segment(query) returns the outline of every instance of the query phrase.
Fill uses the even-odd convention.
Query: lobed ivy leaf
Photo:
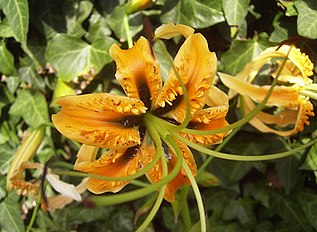
[[[299,168],[300,160],[293,156],[289,156],[291,157],[286,157],[282,159],[277,160],[275,163],[275,167],[280,180],[287,194],[289,194],[295,185],[297,181],[300,176],[300,173],[298,172]]]
[[[228,25],[233,26],[240,26],[243,22],[248,12],[248,11],[250,0],[225,0],[227,1],[222,1],[222,5],[225,17],[228,23]]]
[[[272,210],[283,218],[285,222],[288,222],[301,227],[301,231],[309,232],[313,230],[312,229],[308,219],[307,218],[303,210],[299,204],[295,201],[289,197],[280,194],[275,192],[271,192],[270,199],[271,197],[271,208]]]
[[[88,35],[87,33],[86,38],[91,42],[95,41],[98,39],[108,37],[110,36],[112,32],[111,31],[107,24],[108,22],[107,17],[102,16],[97,10],[93,10],[92,14],[91,15],[88,20],[89,22]]]
[[[27,83],[31,84],[33,89],[43,90],[45,86],[45,84],[44,82],[40,77],[33,66],[23,66],[25,67],[20,67],[18,71],[20,75],[21,79],[21,81],[27,82]]]
[[[314,227],[315,231],[317,230],[317,197],[316,192],[308,189],[302,189],[298,194],[296,197],[304,212],[313,227]]]
[[[189,0],[179,0],[181,1],[174,0],[167,0],[163,9],[162,8],[163,14],[160,18],[162,23],[168,23],[183,24],[188,25],[195,28],[203,28],[211,26],[221,22],[225,21],[222,9],[222,0],[199,0],[195,1]]]
[[[14,36],[14,34],[8,22],[8,19],[6,18],[0,22],[0,37],[5,38],[15,37]]]
[[[45,54],[46,60],[56,68],[57,74],[63,81],[68,82],[73,78],[77,76],[88,75],[93,76],[97,74],[102,68],[106,64],[112,61],[108,51],[111,45],[117,41],[109,37],[97,40],[91,44],[89,44],[80,39],[73,36],[63,34],[59,34],[49,41]]]
[[[312,39],[317,39],[317,2],[314,0],[300,0],[295,2],[295,6],[298,12],[297,24],[297,28],[299,35]]]
[[[2,114],[2,108],[7,105],[8,105],[14,101],[14,96],[10,93],[9,89],[5,86],[0,84],[0,118]]]
[[[113,9],[113,10],[108,19],[108,25],[119,39],[121,41],[126,41],[126,33],[125,26],[123,22],[123,20],[125,16],[127,10],[128,4],[122,4],[124,5],[119,5]],[[142,30],[143,26],[142,16],[141,12],[137,12],[128,16],[129,22],[130,32],[132,37],[134,36]]]
[[[233,41],[229,50],[221,56],[221,61],[225,70],[222,70],[232,75],[234,75],[241,71],[242,71],[246,64],[256,57],[257,56],[268,47],[270,46],[270,43],[265,39],[261,39],[259,40],[247,40],[243,41],[235,40]]]
[[[46,39],[50,39],[58,33],[66,33],[67,29],[66,28],[66,21],[65,16],[63,13],[63,3],[66,1],[60,0],[36,0],[31,2],[30,7],[30,19],[39,31],[45,35]]]
[[[8,195],[5,199],[5,200],[0,203],[0,228],[3,228],[5,231],[10,232],[21,232],[25,231],[25,229],[23,221],[20,212],[20,208],[18,203],[17,202],[18,197],[16,193],[12,191]]]
[[[269,38],[269,40],[270,42],[279,43],[297,34],[296,25],[290,20],[282,20],[275,22],[273,25],[274,29]]]
[[[0,144],[0,154],[1,152],[0,161],[0,173],[1,175],[5,175],[7,173],[9,165],[13,156],[15,152],[15,149],[13,149],[7,144]],[[1,133],[2,135],[2,130]]]
[[[6,46],[4,39],[0,45],[0,72],[6,75],[9,75],[14,73],[15,72],[14,59],[13,55],[8,50]]]
[[[25,89],[17,91],[17,98],[15,102],[13,104],[10,109],[9,114],[22,117],[27,124],[32,128],[36,128],[41,125],[49,122],[49,120],[48,109],[46,100],[44,96],[41,92],[37,91],[33,91]]]
[[[29,11],[28,0],[2,0],[2,4],[3,10],[8,20],[10,27],[13,32],[15,39],[25,45],[26,45],[27,41],[27,36],[29,24]]]
[[[82,1],[72,0],[67,0],[64,5],[63,8],[64,11],[66,16],[66,20],[67,34],[79,37],[83,36],[86,32],[84,28],[83,29],[82,24],[89,16],[93,8],[93,4],[91,1],[87,1],[83,0]]]

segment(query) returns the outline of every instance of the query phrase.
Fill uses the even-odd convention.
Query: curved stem
[[[195,178],[186,162],[183,162],[183,168],[185,171],[188,178],[193,189],[194,194],[196,198],[197,203],[200,217],[201,229],[202,232],[206,231],[206,223],[204,207],[200,192],[196,181]],[[183,159],[182,154],[182,153],[180,149],[171,135],[170,135],[166,138],[169,143],[174,149],[177,156],[177,157],[181,156]]]
[[[215,157],[228,160],[243,161],[261,161],[268,160],[277,159],[289,156],[308,147],[312,146],[313,144],[317,142],[317,138],[314,139],[309,142],[298,147],[288,151],[271,154],[255,155],[236,155],[214,151],[207,148],[201,146],[186,139],[180,135],[176,133],[172,135],[184,143],[193,148],[204,153],[212,156]]]
[[[162,202],[163,201],[166,187],[166,185],[163,185],[159,192],[158,198],[157,198],[155,203],[149,214],[145,220],[141,225],[136,231],[136,232],[140,232],[146,229],[146,228],[150,223],[153,219],[159,209]],[[168,172],[168,170],[165,156],[164,152],[162,148],[162,143],[157,131],[153,130],[150,129],[150,132],[151,136],[153,139],[161,158],[162,166],[163,179],[167,176]]]
[[[157,40],[157,43],[158,41],[160,47],[166,56],[177,78],[182,89],[185,102],[186,106],[186,113],[185,118],[182,124],[175,126],[174,124],[173,126],[178,129],[176,130],[181,130],[185,128],[186,128],[190,121],[190,111],[191,113],[190,107],[190,103],[188,94],[187,89],[184,84],[176,68],[172,59],[166,49],[163,45],[161,40]]]

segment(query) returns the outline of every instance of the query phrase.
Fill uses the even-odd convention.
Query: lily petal
[[[158,95],[162,87],[162,82],[160,74],[160,69],[159,64],[152,52],[148,41],[144,37],[140,37],[140,38],[133,47],[127,50],[122,50],[119,46],[115,44],[110,48],[109,52],[111,56],[116,63],[117,68],[116,77],[127,95],[129,97],[142,100],[146,107],[150,108],[152,104],[151,102],[154,102]]]
[[[52,120],[57,129],[65,136],[73,140],[89,145],[99,147],[110,147],[121,146],[130,147],[140,143],[140,138],[138,130],[132,126],[126,127],[124,124],[132,118],[136,117],[145,112],[146,109],[141,101],[136,99],[104,93],[98,94],[90,94],[78,96],[69,96],[58,99],[56,103],[62,107],[60,112],[52,116]]]
[[[190,183],[188,178],[185,172],[182,168],[175,178],[166,185],[164,199],[172,203],[175,199],[175,193],[179,188],[185,184],[189,184]],[[196,175],[196,164],[193,156],[191,152],[187,146],[181,142],[176,140],[175,140],[180,148],[184,159],[190,168],[190,169],[194,176]],[[159,161],[146,175],[150,182],[155,183],[161,180],[163,175],[162,172],[162,163]],[[177,158],[171,148],[169,148],[169,154],[166,154],[168,163],[168,172],[170,173],[173,169],[174,168],[177,161]],[[144,157],[147,154],[143,154]],[[154,154],[156,153],[151,153]]]
[[[187,38],[191,35],[194,34],[194,29],[188,26],[181,24],[175,24],[169,23],[171,24],[164,24],[159,27],[155,30],[155,36],[156,38],[165,39],[170,39],[177,36],[182,35],[186,38]]]
[[[174,60],[174,65],[187,90],[190,102],[190,109],[192,114],[194,113],[205,105],[205,101],[215,75],[217,63],[215,53],[209,51],[207,41],[202,35],[198,33],[190,36],[185,40]],[[167,81],[164,85],[162,90],[156,101],[155,107],[159,108],[159,107],[163,108],[164,116],[167,117],[172,118],[181,124],[184,121],[186,113],[186,104],[183,95],[183,91],[180,85],[176,74],[172,68]],[[168,112],[164,112],[164,108],[165,106]]]
[[[216,107],[211,107],[204,109],[202,109],[195,113],[190,122],[188,126],[190,129],[201,130],[199,131],[208,130],[212,130],[222,128],[229,125],[225,118],[227,114],[228,110],[228,106],[220,106]],[[222,141],[222,140],[230,131],[220,133],[208,135],[201,135],[189,134],[181,132],[180,133],[182,136],[196,143],[204,145],[208,145],[218,143]]]
[[[74,169],[76,169],[77,165],[81,163],[87,163],[92,162],[96,160],[96,158],[99,148],[97,147],[91,146],[84,144],[83,144],[79,150],[77,154],[77,158],[75,163],[74,165]]]
[[[138,147],[129,148],[125,150],[121,150],[111,149],[102,154],[102,155],[98,160],[91,162],[87,162],[77,163],[76,170],[98,175],[102,176],[117,177],[124,177],[135,173],[138,169],[142,167],[140,160],[140,153]],[[106,192],[114,192],[114,193],[119,191],[131,181],[115,181],[105,180],[94,178],[89,178],[87,185],[88,190],[96,194],[100,194]]]
[[[286,115],[292,118],[285,118],[285,121],[279,122],[279,124],[274,121],[269,121],[270,117],[265,117],[265,120],[263,120],[263,115],[261,114],[258,115],[248,122],[253,126],[260,131],[264,133],[273,133],[282,136],[290,136],[295,134],[303,130],[304,128],[304,124],[309,125],[309,116],[314,116],[313,107],[313,106],[309,100],[303,100],[299,106],[298,110],[293,110],[296,114],[296,118],[294,118],[293,114]],[[285,125],[294,124],[294,125],[293,129],[284,131],[282,130],[277,130],[270,127],[265,124],[276,124],[277,126],[281,126]],[[244,97],[245,105],[245,112],[247,113],[251,111],[253,109],[251,104],[252,100],[248,98]],[[255,105],[252,106],[255,107]],[[290,119],[292,120],[287,120]]]
[[[231,89],[233,89],[237,92],[242,95],[248,96],[255,100],[255,101],[260,102],[264,99],[268,91],[271,86],[259,86],[253,85],[247,82],[242,81],[227,74],[219,73],[221,80],[225,85]],[[268,101],[266,105],[272,105],[289,108],[297,108],[301,101],[301,97],[299,95],[298,86],[277,86],[273,88],[273,92]]]

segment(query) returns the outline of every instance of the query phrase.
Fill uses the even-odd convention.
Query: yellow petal
[[[186,39],[187,38],[194,33],[194,29],[188,26],[181,24],[175,24],[169,23],[171,24],[164,24],[159,27],[155,30],[155,37],[157,38],[166,39],[170,39],[179,35],[183,35]]]
[[[59,113],[52,116],[52,120],[56,128],[65,136],[73,140],[89,145],[97,147],[110,147],[121,146],[130,147],[140,143],[140,138],[138,130],[133,123],[139,119],[138,116],[146,111],[143,104],[140,100],[114,95],[103,93],[101,94],[92,94],[77,96],[69,96],[58,99],[56,103],[62,106],[61,110]]]
[[[211,86],[210,90],[208,94],[208,96],[206,100],[206,104],[209,106],[223,106],[228,108],[229,106],[229,99],[228,95],[215,86]]]
[[[77,165],[80,163],[87,163],[92,162],[96,160],[96,158],[99,148],[97,147],[91,146],[84,144],[83,144],[79,150],[77,154],[77,158],[75,163],[74,165],[74,169],[76,169]]]
[[[76,170],[98,175],[102,176],[115,177],[124,177],[135,173],[138,169],[142,167],[140,162],[140,158],[139,145],[125,150],[121,150],[111,149],[102,154],[102,156],[97,160],[93,162],[89,162],[77,163]],[[130,182],[128,181],[113,181],[103,180],[95,178],[89,178],[87,185],[88,190],[96,194],[100,194],[106,192],[118,192],[125,186]]]
[[[290,136],[295,134],[303,130],[304,128],[304,124],[309,125],[309,116],[314,116],[313,107],[313,106],[310,101],[306,99],[301,102],[299,106],[298,110],[294,110],[296,113],[296,120],[295,120],[293,129],[289,130],[280,130],[274,129],[266,125],[267,124],[271,124],[275,122],[271,121],[268,121],[268,118],[266,118],[266,121],[261,120],[262,118],[260,114],[260,117],[255,117],[251,120],[249,122],[250,124],[260,131],[264,133],[273,133],[282,136]],[[246,108],[245,107],[246,113],[247,113],[251,111],[250,104],[245,104]],[[245,97],[245,102],[250,101],[250,99],[246,98]],[[291,123],[285,122],[286,126],[287,125]],[[284,119],[287,120],[287,118]]]
[[[234,90],[240,94],[244,96],[248,96],[255,100],[255,101],[260,102],[264,99],[268,92],[270,86],[257,86],[240,80],[229,75],[223,73],[219,73],[222,82],[229,88]],[[299,89],[295,86],[275,86],[272,94],[267,103],[267,105],[272,105],[289,108],[296,108],[300,104],[301,98],[299,95]]]
[[[179,188],[185,184],[189,184],[190,183],[188,178],[184,170],[182,168],[175,178],[166,185],[164,199],[170,202],[173,202],[175,198],[175,193]],[[190,169],[194,176],[196,175],[196,164],[193,156],[191,152],[187,146],[179,141],[176,140],[176,141],[182,152],[183,157],[186,162],[190,168]],[[150,182],[155,183],[162,179],[163,174],[162,173],[162,164],[160,160],[146,175]],[[169,152],[167,161],[168,167],[168,172],[170,173],[173,169],[174,168],[177,161],[177,157],[176,156],[172,151],[173,150],[169,148]],[[143,154],[143,156],[147,156],[152,155],[152,156],[156,153],[151,153],[153,154]]]
[[[206,39],[200,34],[193,34],[185,40],[174,60],[174,65],[187,90],[190,102],[190,109],[192,114],[203,107],[212,82],[215,75],[217,63],[215,53],[209,51]],[[180,85],[177,77],[173,69],[171,69],[167,81],[164,85],[162,91],[158,97],[155,105],[159,112],[163,112],[163,115],[174,119],[180,123],[184,121],[186,113],[186,105],[183,96],[183,91]]]
[[[148,41],[144,37],[140,37],[140,38],[133,47],[127,50],[122,50],[119,46],[115,44],[110,48],[109,52],[111,56],[116,63],[117,68],[116,77],[127,95],[129,97],[142,100],[146,107],[150,108],[160,91],[162,86],[162,82],[160,74],[160,69],[158,61],[155,58],[152,52]]]

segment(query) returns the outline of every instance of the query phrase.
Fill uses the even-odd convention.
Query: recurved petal
[[[92,94],[77,96],[69,96],[58,99],[56,103],[62,107],[60,112],[52,116],[52,120],[57,129],[65,136],[73,140],[89,145],[97,147],[112,147],[119,146],[130,147],[140,143],[140,138],[138,130],[132,126],[126,126],[125,124],[130,121],[137,119],[140,114],[145,113],[145,108],[143,103],[139,100],[110,94],[103,93],[101,94]]]
[[[229,125],[225,118],[227,114],[228,110],[228,106],[220,106],[216,107],[211,107],[204,109],[199,110],[192,118],[187,128],[198,130],[212,130],[219,129],[225,127]],[[222,132],[217,134],[205,135],[198,135],[180,132],[182,136],[194,142],[199,144],[206,145],[218,143],[222,141],[222,139],[231,131]]]
[[[273,133],[282,136],[290,136],[295,134],[303,130],[305,124],[308,125],[310,124],[309,120],[309,116],[314,116],[313,106],[309,100],[305,99],[300,104],[297,110],[296,109],[292,110],[294,113],[289,113],[287,109],[286,109],[279,114],[281,114],[287,110],[287,117],[280,119],[273,117],[268,117],[265,115],[260,114],[253,118],[249,123],[253,126],[260,131],[264,133]],[[293,129],[287,130],[283,130],[283,125],[295,124],[294,125]],[[275,129],[268,126],[267,124],[275,124],[281,127],[281,130]],[[246,113],[250,112],[253,108],[249,106],[252,104],[245,104]],[[245,102],[251,101],[251,99],[245,98]]]
[[[271,86],[261,86],[253,85],[249,83],[233,77],[229,75],[223,73],[219,73],[221,80],[226,86],[244,96],[248,96],[255,100],[255,101],[260,102],[266,97],[268,91]],[[301,100],[298,87],[294,86],[275,86],[273,92],[268,101],[266,105],[273,105],[288,108],[296,108],[300,104]]]
[[[122,50],[119,46],[115,44],[110,48],[109,52],[111,56],[116,63],[117,68],[116,77],[124,90],[128,97],[139,99],[143,101],[146,107],[150,108],[152,104],[155,100],[161,89],[162,85],[162,80],[161,80],[159,64],[151,50],[149,43],[144,37],[140,37],[140,38],[133,47],[127,50]]]
[[[170,202],[173,202],[175,198],[175,193],[179,188],[185,184],[189,184],[190,183],[188,178],[185,172],[182,168],[175,178],[166,185],[165,196],[164,194],[164,199]],[[181,149],[184,160],[185,160],[194,176],[196,175],[196,164],[193,156],[191,152],[187,146],[179,141],[175,140],[180,148]],[[160,160],[146,175],[150,182],[155,183],[161,180],[163,175],[162,172],[162,164]],[[175,166],[177,159],[176,155],[171,151],[173,150],[169,148],[169,154],[165,154],[167,159],[168,171],[169,174],[172,171]],[[143,156],[145,155],[147,154],[143,154]]]
[[[183,35],[186,39],[187,38],[194,33],[194,29],[188,26],[181,24],[175,24],[169,23],[171,24],[164,24],[159,27],[155,30],[155,37],[158,38],[166,39],[170,39],[179,35]]]
[[[102,176],[113,177],[124,177],[133,174],[142,167],[140,163],[140,154],[138,150],[139,146],[135,146],[125,150],[121,150],[111,149],[102,154],[102,155],[98,160],[91,162],[87,162],[77,163],[76,170]],[[130,182],[128,181],[116,181],[104,180],[96,178],[89,178],[87,185],[88,190],[96,194],[100,194],[106,192],[118,192],[125,186]]]
[[[197,33],[188,37],[178,52],[174,60],[174,65],[180,78],[181,78],[187,90],[190,102],[190,109],[192,114],[203,107],[205,104],[207,94],[211,86],[216,70],[217,62],[215,53],[209,51],[207,41],[201,34]],[[187,109],[183,95],[183,91],[181,87],[176,74],[172,68],[161,92],[157,99],[155,106],[157,108],[163,108],[160,112],[164,112],[164,116],[172,118],[181,123],[184,121]]]

